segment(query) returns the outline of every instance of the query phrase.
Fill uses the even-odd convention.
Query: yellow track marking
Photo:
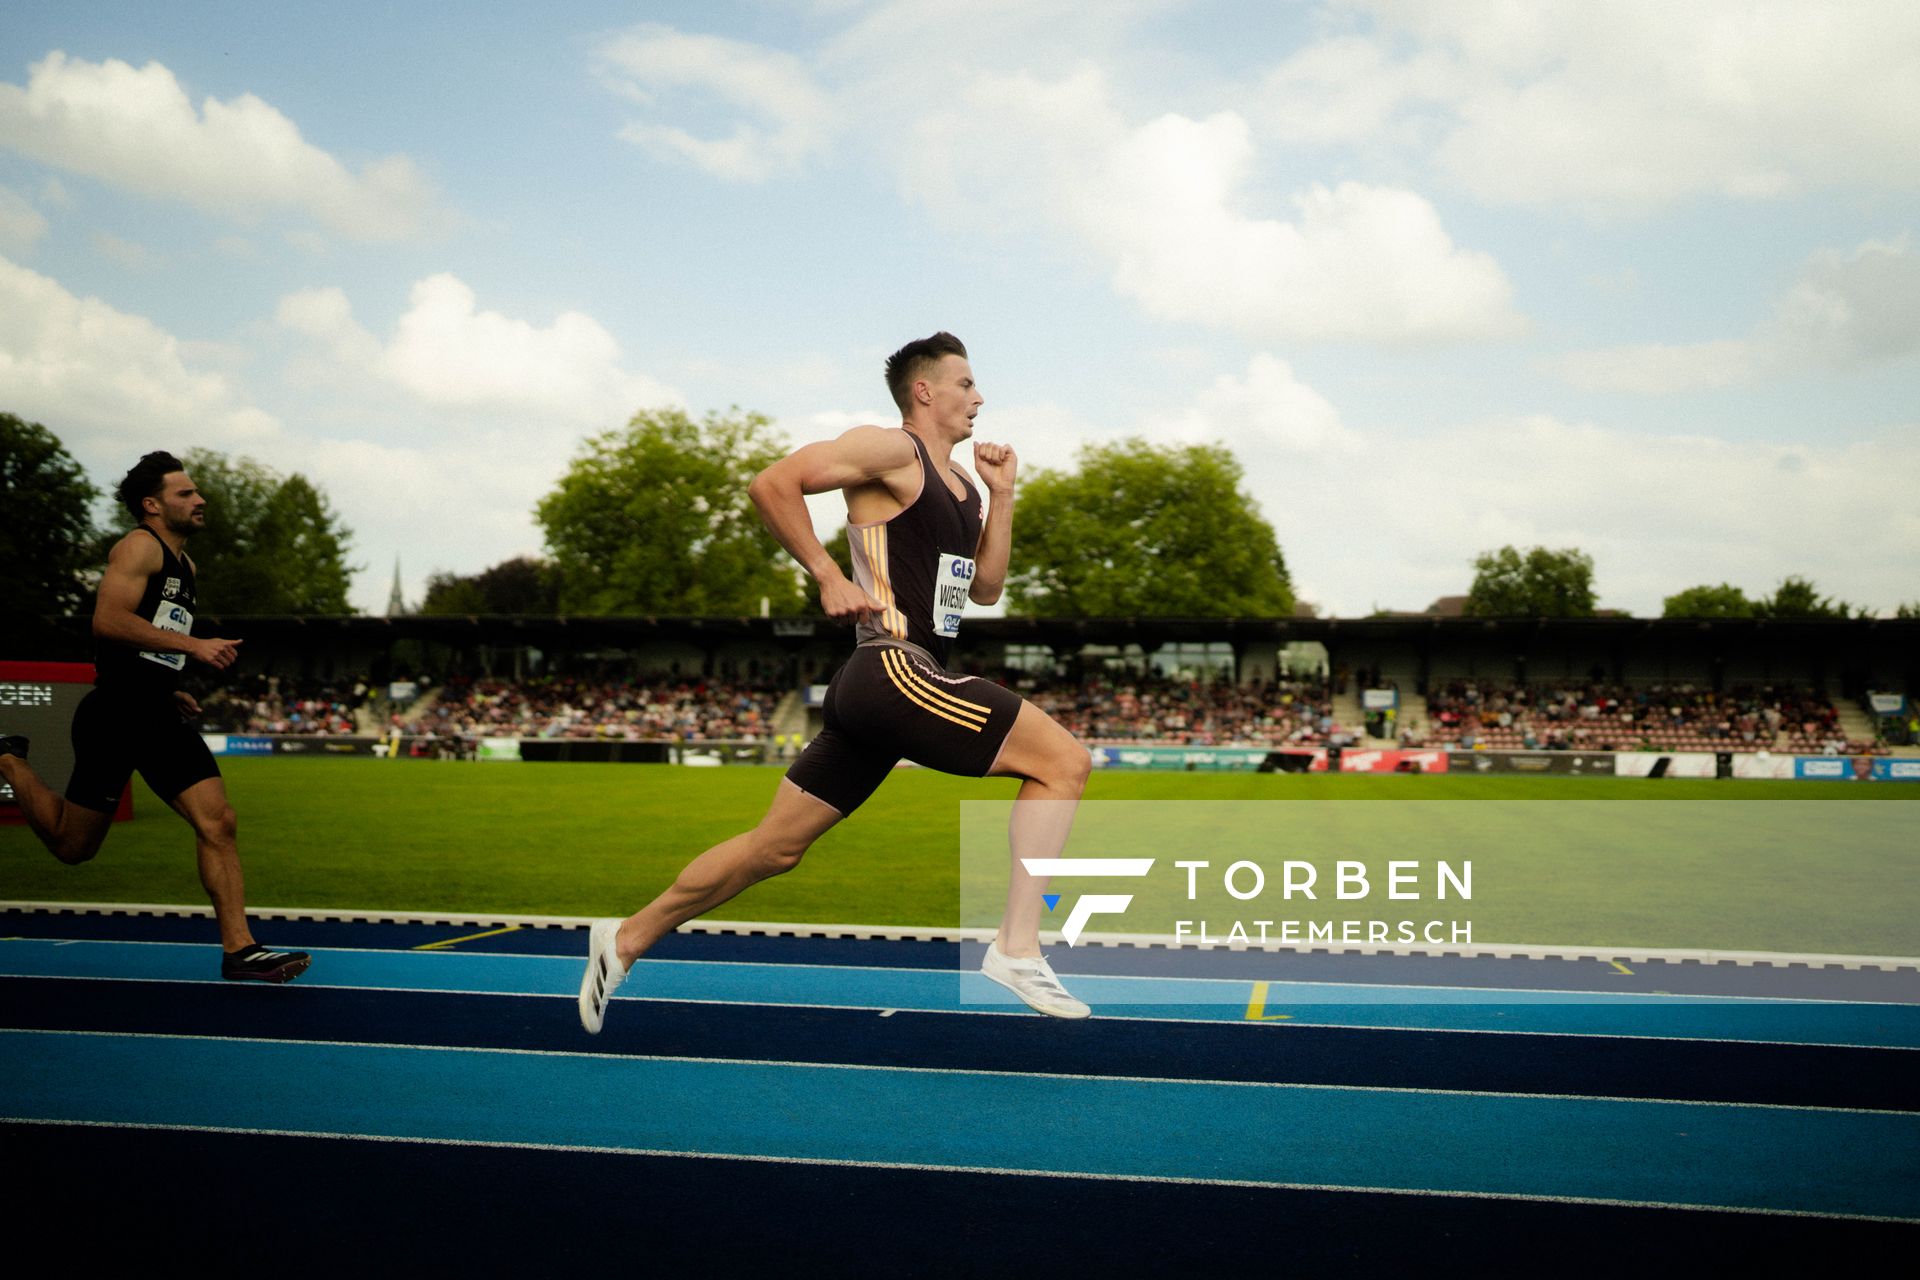
[[[1254,982],[1245,1018],[1247,1020],[1262,1021],[1290,1019],[1293,1015],[1287,1014],[1267,1014],[1265,1010],[1269,984],[1265,981]]]
[[[415,950],[426,950],[446,948],[465,942],[512,932],[518,931],[524,926],[515,925],[507,927],[420,945],[413,948]]]

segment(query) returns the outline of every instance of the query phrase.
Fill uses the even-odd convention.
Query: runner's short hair
[[[887,387],[904,416],[910,411],[909,397],[913,384],[929,367],[950,354],[967,359],[967,351],[960,339],[948,332],[943,331],[906,344],[888,358],[885,368]]]
[[[136,524],[142,521],[146,514],[142,505],[145,498],[158,496],[162,489],[165,475],[186,470],[181,461],[167,451],[154,451],[143,456],[118,484],[116,494]]]

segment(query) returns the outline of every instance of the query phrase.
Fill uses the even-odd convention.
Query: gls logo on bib
[[[966,557],[944,553],[939,556],[935,576],[931,622],[934,634],[944,638],[952,638],[957,636],[975,569],[975,561]]]
[[[158,607],[152,619],[153,625],[160,629],[186,635],[191,635],[193,614],[182,606],[163,601]],[[178,671],[184,669],[186,659],[184,653],[170,653],[147,651],[140,651],[140,657]]]

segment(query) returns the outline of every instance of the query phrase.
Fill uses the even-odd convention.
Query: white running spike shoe
[[[1001,953],[995,940],[988,945],[981,968],[982,975],[1010,990],[1034,1010],[1053,1017],[1079,1019],[1088,1017],[1091,1011],[1088,1005],[1071,996],[1063,987],[1044,957],[1010,958]]]
[[[617,919],[601,919],[590,925],[587,965],[580,989],[578,1005],[581,1022],[587,1033],[598,1034],[602,1027],[608,1002],[613,992],[627,976],[627,967],[620,962],[616,947],[617,935],[622,921]]]

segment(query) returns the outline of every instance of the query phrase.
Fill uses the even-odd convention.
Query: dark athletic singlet
[[[889,520],[872,524],[848,523],[848,534],[856,583],[888,608],[881,615],[861,619],[856,628],[856,643],[893,639],[917,645],[944,667],[958,631],[974,570],[974,559],[984,518],[984,504],[970,480],[958,470],[966,497],[956,498],[930,458],[924,443],[909,430],[921,468],[921,489],[917,498]]]
[[[187,655],[176,652],[149,652],[110,642],[96,644],[96,686],[123,691],[157,692],[169,695],[179,686]],[[161,629],[190,635],[195,604],[194,572],[183,556],[177,556],[147,525],[138,526],[161,544],[163,565],[150,576],[136,611],[139,617]]]

